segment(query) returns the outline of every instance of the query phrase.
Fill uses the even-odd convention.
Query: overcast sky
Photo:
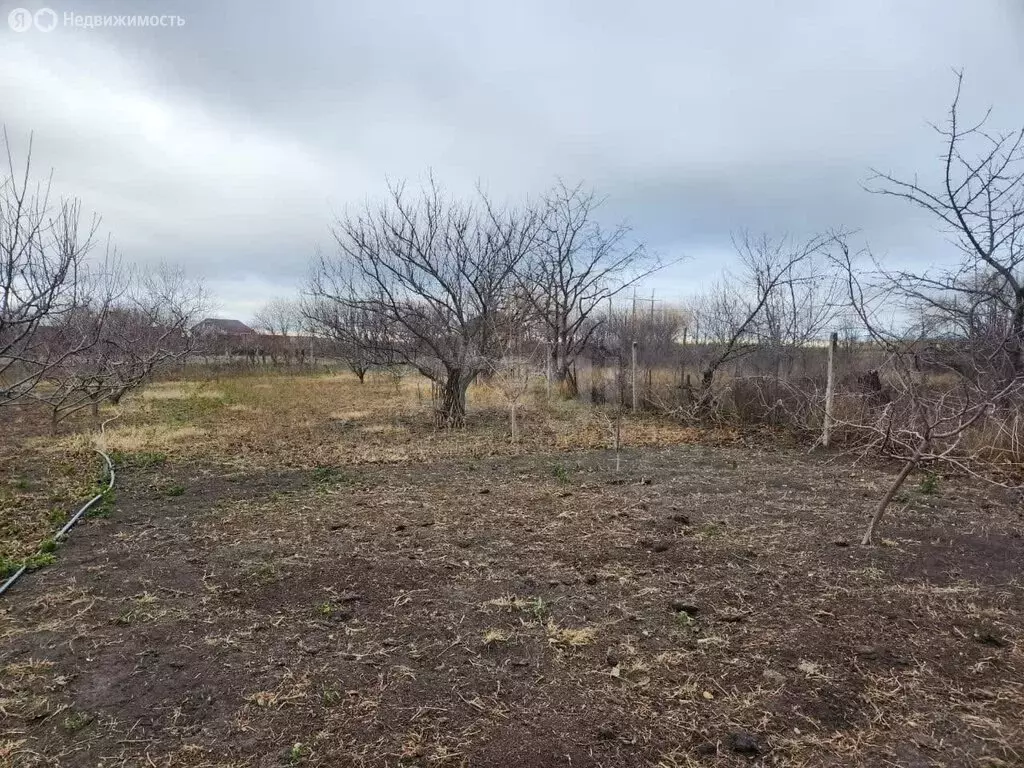
[[[602,215],[610,222],[627,219],[638,236],[667,259],[690,258],[643,289],[669,300],[692,293],[730,260],[730,231],[743,227],[802,236],[837,225],[851,228],[889,261],[928,263],[949,256],[940,232],[920,213],[862,190],[871,167],[930,178],[941,148],[927,123],[943,120],[954,86],[953,68],[965,70],[964,110],[973,115],[992,105],[994,126],[1014,129],[1024,123],[1024,0],[749,0],[638,2],[353,2],[0,2],[0,117],[18,150],[34,131],[37,167],[54,170],[58,187],[98,213],[128,259],[139,262],[177,261],[206,280],[220,300],[219,314],[245,319],[268,298],[295,293],[317,244],[327,247],[333,213],[381,194],[387,178],[421,178],[429,168],[454,191],[481,182],[498,198],[537,194],[559,177],[589,184],[608,197]],[[64,14],[177,14],[186,24],[172,27],[86,29],[63,25]],[[5,22],[13,8],[52,8],[61,20],[53,31],[13,31]]]

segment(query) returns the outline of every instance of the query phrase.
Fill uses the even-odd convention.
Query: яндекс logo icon
[[[16,32],[23,32],[29,30],[32,26],[33,20],[31,12],[23,8],[15,8],[8,14],[8,22],[11,29]]]

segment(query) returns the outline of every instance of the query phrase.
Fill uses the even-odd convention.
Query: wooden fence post
[[[550,400],[553,374],[552,365],[552,346],[550,342],[546,342],[545,346],[546,360],[546,382],[545,389],[546,397]]]
[[[638,369],[637,356],[638,345],[636,341],[632,341],[632,412],[635,414],[638,410],[637,367]]]
[[[830,447],[830,442],[833,419],[835,380],[834,361],[838,340],[838,332],[831,332],[827,360],[827,377],[825,403],[825,410],[822,437],[822,445],[826,448]]]

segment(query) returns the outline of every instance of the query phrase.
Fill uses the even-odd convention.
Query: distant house
[[[197,354],[206,357],[246,358],[251,364],[260,359],[263,363],[302,363],[312,356],[314,340],[308,336],[262,333],[239,321],[232,319],[206,318],[191,328],[192,335],[198,340]]]
[[[192,333],[197,336],[208,338],[218,338],[247,337],[255,335],[256,331],[240,321],[232,319],[214,318],[206,318],[192,328]]]

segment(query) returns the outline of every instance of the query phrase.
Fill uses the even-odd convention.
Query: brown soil
[[[889,474],[794,452],[681,446],[628,451],[617,474],[611,454],[600,451],[325,470],[253,471],[184,461],[122,470],[115,508],[109,517],[88,520],[60,550],[57,563],[27,576],[0,604],[0,765],[133,766],[656,766],[797,765],[1024,766],[1024,523],[1013,502],[986,488],[944,480],[934,495],[907,489],[877,548],[856,546],[867,509]]]

